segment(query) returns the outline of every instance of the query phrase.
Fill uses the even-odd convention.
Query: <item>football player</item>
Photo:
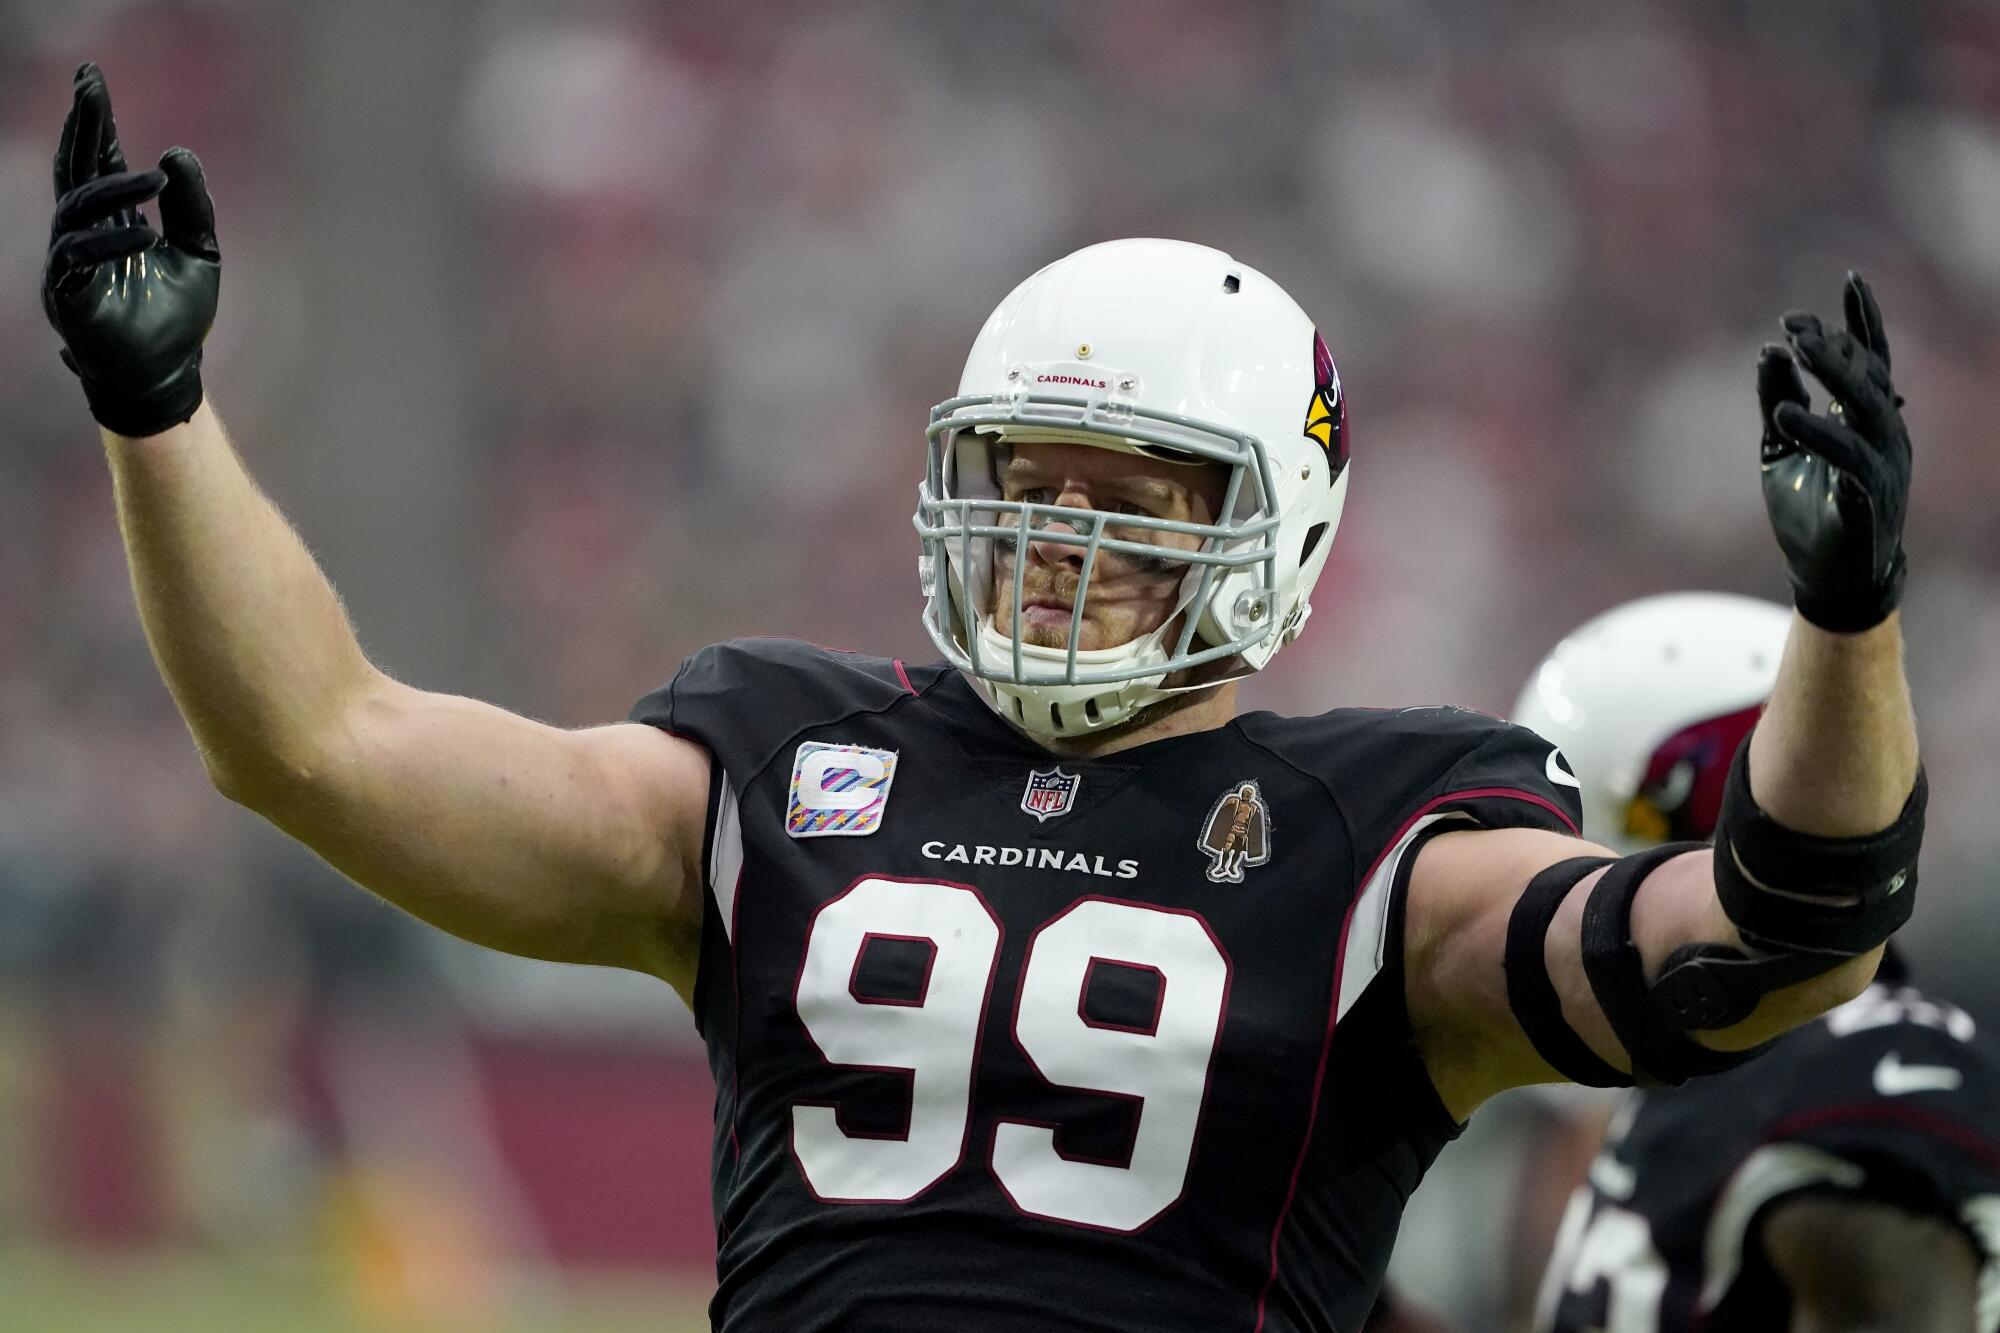
[[[467,939],[529,956],[630,967],[666,979],[692,1006],[717,1082],[712,1191],[720,1254],[712,1319],[723,1329],[1352,1329],[1371,1305],[1407,1193],[1475,1106],[1502,1088],[1543,1079],[1671,1082],[1733,1066],[1753,1047],[1859,993],[1913,900],[1924,796],[1897,621],[1910,456],[1873,297],[1851,278],[1844,330],[1798,314],[1765,360],[1764,496],[1799,603],[1777,691],[1733,769],[1717,827],[1728,853],[1684,843],[1626,858],[1578,839],[1579,788],[1558,753],[1531,731],[1451,707],[1239,715],[1237,685],[1302,632],[1347,490],[1350,437],[1341,382],[1311,320],[1269,277],[1217,250],[1163,240],[1114,241],[1057,260],[1007,295],[974,340],[958,389],[932,410],[917,515],[924,622],[943,660],[916,664],[767,640],[701,650],[621,724],[572,733],[394,680],[371,664],[309,552],[244,471],[202,389],[200,346],[215,313],[220,260],[212,206],[194,155],[175,148],[153,169],[126,168],[100,72],[84,67],[59,150],[45,304],[101,428],[149,643],[217,785],[392,902]],[[1839,410],[1811,412],[1800,365],[1834,393]]]
[[[2000,1321],[2000,1048],[1959,1008],[1908,986],[1893,951],[1862,995],[1783,1039],[1751,1065],[1685,1087],[1628,1093],[1616,1112],[1608,1140],[1568,1206],[1538,1303],[1534,1327],[1549,1333],[1655,1333],[1862,1329],[1917,1333],[1991,1333]],[[1789,617],[1780,607],[1738,596],[1682,594],[1641,599],[1599,616],[1564,639],[1535,672],[1514,715],[1562,747],[1584,789],[1586,836],[1623,851],[1714,835],[1729,761],[1777,681]]]

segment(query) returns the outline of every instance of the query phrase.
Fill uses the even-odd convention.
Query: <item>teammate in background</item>
[[[1655,1333],[1859,1329],[1898,1333],[1991,1333],[2000,1322],[2000,1048],[1962,1010],[1907,986],[1893,950],[1863,995],[1782,1039],[1750,1066],[1684,1087],[1625,1094],[1606,1143],[1566,1210],[1533,1323],[1543,1333]],[[1644,598],[1601,615],[1571,634],[1540,664],[1514,715],[1560,745],[1583,787],[1587,837],[1624,850],[1713,835],[1729,759],[1775,684],[1789,617],[1779,606],[1713,593]]]
[[[1731,855],[1689,845],[1625,860],[1576,838],[1576,780],[1536,734],[1462,709],[1338,710],[1305,720],[1237,712],[1237,685],[1301,632],[1347,491],[1349,434],[1339,376],[1311,321],[1270,278],[1214,249],[1161,240],[1111,241],[1055,262],[1009,294],[976,337],[957,393],[933,409],[917,515],[926,625],[944,660],[923,666],[764,640],[702,650],[623,724],[572,733],[392,680],[367,661],[328,581],[236,457],[201,388],[200,346],[215,313],[220,262],[211,203],[192,153],[170,150],[156,171],[125,168],[101,73],[86,65],[61,142],[45,304],[104,435],[139,606],[154,652],[217,785],[392,902],[469,940],[536,957],[631,967],[672,983],[693,1007],[718,1085],[713,1181],[720,1277],[711,1317],[724,1330],[1354,1329],[1372,1303],[1407,1194],[1471,1109],[1500,1089],[1568,1074],[1593,1081],[1674,1080],[1736,1064],[1747,1049],[1859,993],[1911,903],[1924,797],[1897,621],[1909,455],[1874,298],[1850,277],[1844,331],[1796,314],[1764,359],[1763,492],[1800,606],[1773,701],[1736,766],[1721,817]],[[1811,413],[1801,364],[1837,395],[1837,412]]]

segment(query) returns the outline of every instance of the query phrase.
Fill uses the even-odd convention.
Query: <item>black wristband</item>
[[[1840,587],[1833,589],[1814,589],[1793,582],[1794,603],[1801,616],[1816,627],[1832,633],[1859,633],[1877,626],[1896,610],[1902,598],[1907,568],[1904,551],[1897,549],[1888,576],[1880,584],[1865,588]]]
[[[113,390],[95,383],[78,373],[92,416],[100,425],[118,435],[139,438],[155,435],[191,419],[205,396],[200,376],[201,355],[199,351],[187,365],[152,390],[138,396],[125,389]]]

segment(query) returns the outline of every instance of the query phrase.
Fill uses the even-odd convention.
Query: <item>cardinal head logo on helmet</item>
[[[1313,335],[1313,362],[1315,377],[1315,388],[1307,408],[1304,434],[1318,442],[1328,453],[1330,464],[1328,475],[1329,486],[1340,477],[1348,461],[1347,418],[1346,407],[1337,370],[1323,337],[1316,330]]]

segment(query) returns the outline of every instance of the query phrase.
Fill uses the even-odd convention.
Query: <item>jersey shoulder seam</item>
[[[1277,747],[1252,735],[1241,724],[1240,715],[1229,724],[1245,742],[1319,786],[1326,792],[1346,830],[1350,859],[1350,880],[1355,882],[1358,893],[1361,863],[1358,859],[1361,849],[1355,836],[1355,827],[1334,786],[1322,775],[1296,762]],[[1503,734],[1519,725],[1483,713],[1450,705],[1435,706],[1499,724],[1482,736],[1480,742],[1460,754],[1444,774],[1446,790],[1437,795],[1412,802],[1407,809],[1420,811],[1427,802],[1443,799],[1459,794],[1448,786],[1452,774],[1494,734]],[[1317,716],[1324,718],[1337,713],[1352,714],[1366,712],[1395,713],[1403,710],[1337,709]],[[1490,827],[1475,818],[1474,823],[1481,828]]]
[[[1353,823],[1336,790],[1323,776],[1297,763],[1277,748],[1253,736],[1242,725],[1239,717],[1231,720],[1230,726],[1244,742],[1318,786],[1325,792],[1343,826],[1349,851],[1349,882],[1353,885],[1352,892],[1359,892],[1360,886],[1358,882],[1360,867],[1357,860],[1358,850]]]
[[[761,777],[802,732],[821,727],[835,726],[859,717],[887,714],[909,700],[921,698],[938,683],[934,680],[921,692],[901,690],[885,704],[856,707],[824,719],[805,722],[788,732],[774,744],[770,752],[741,782],[737,789],[739,796]]]

